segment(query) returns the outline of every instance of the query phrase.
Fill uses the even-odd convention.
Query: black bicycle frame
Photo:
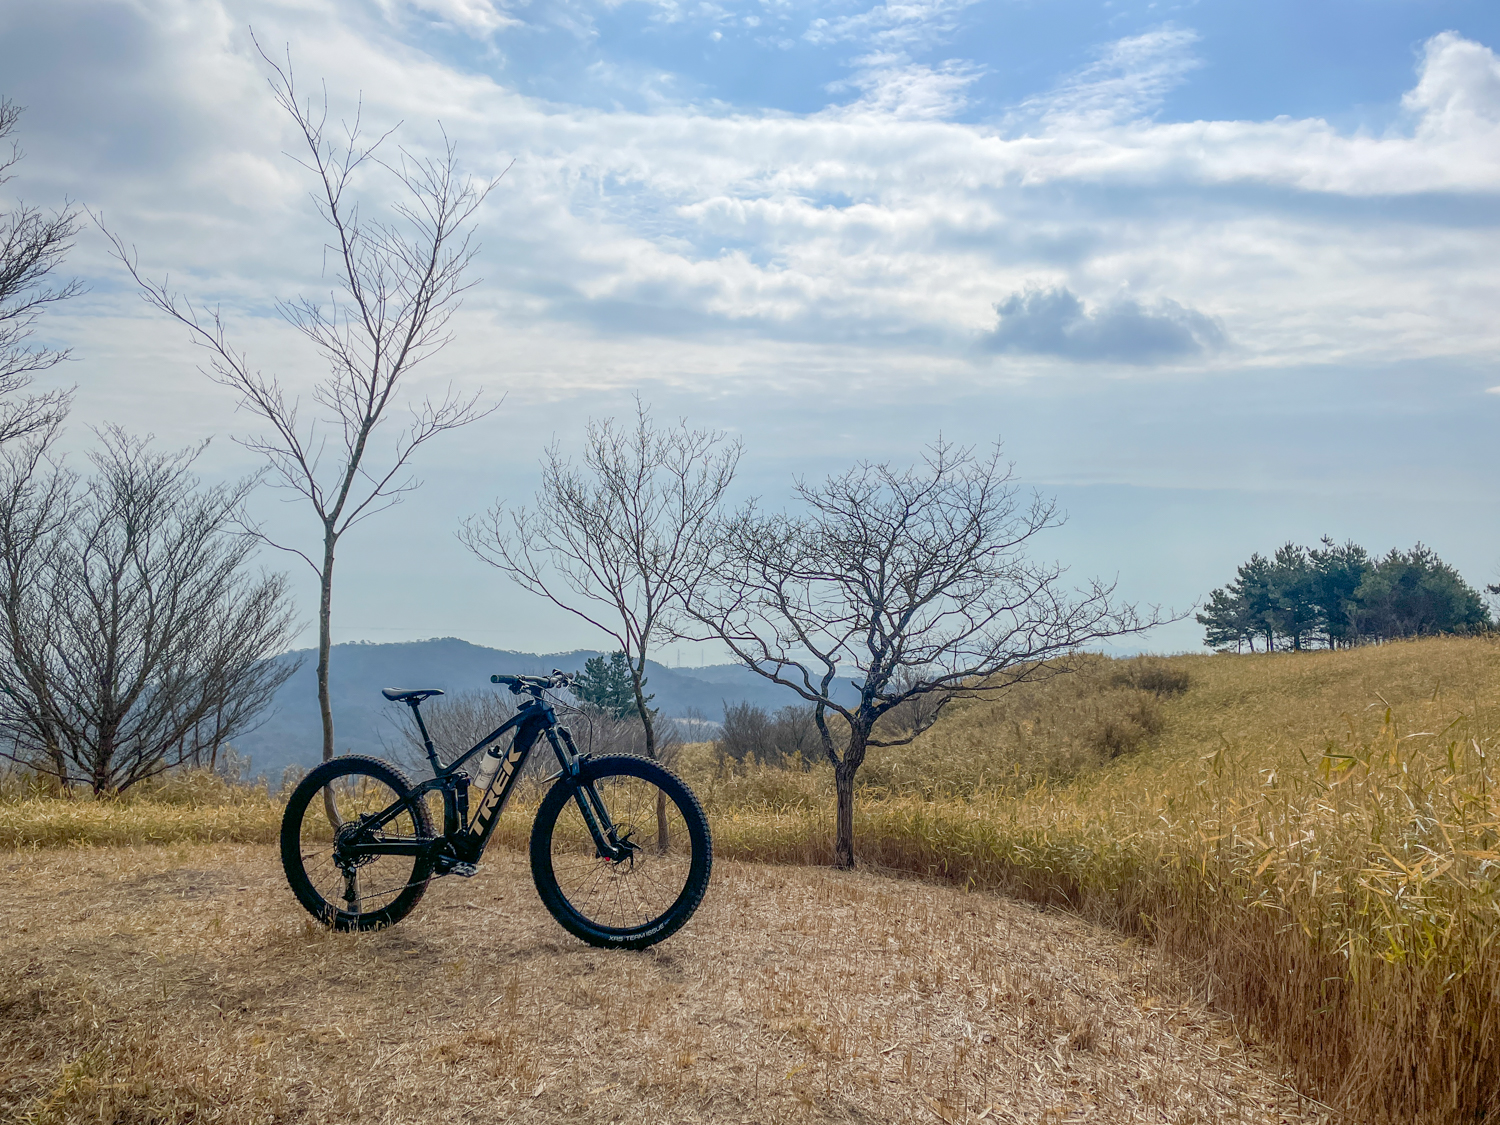
[[[419,802],[431,791],[443,794],[444,824],[442,835],[428,840],[385,840],[364,838],[348,842],[342,850],[351,857],[366,855],[414,855],[436,858],[446,853],[453,861],[473,863],[479,859],[534,747],[544,734],[562,769],[554,778],[578,778],[586,756],[579,754],[569,731],[560,725],[550,703],[535,697],[522,704],[514,716],[446,767],[442,767],[420,714],[419,703],[410,704],[435,776],[417,786],[409,796],[359,823],[360,836],[383,827],[414,802]],[[601,857],[617,861],[627,858],[633,846],[619,843],[613,823],[592,785],[579,785],[573,794]],[[460,771],[464,764],[513,728],[516,733],[498,771],[483,794],[471,821],[468,814],[469,778]]]

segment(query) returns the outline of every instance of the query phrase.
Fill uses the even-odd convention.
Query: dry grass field
[[[1500,793],[1492,764],[1500,752],[1500,645],[1494,638],[1445,638],[1342,651],[1081,661],[1077,673],[989,702],[962,703],[904,756],[887,755],[870,766],[856,819],[858,853],[880,867],[1058,906],[1157,943],[1248,1033],[1280,1051],[1298,1084],[1358,1121],[1439,1124],[1500,1120]],[[742,859],[826,863],[831,793],[826,775],[750,769],[703,785],[717,809],[723,850]]]
[[[387,932],[343,936],[311,924],[287,892],[272,848],[261,844],[12,850],[0,858],[0,1118],[30,1122],[210,1123],[321,1122],[951,1122],[1294,1122],[1320,1119],[1241,1045],[1231,1024],[1210,1014],[1148,948],[1079,921],[986,895],[874,876],[723,862],[703,908],[684,932],[647,953],[598,952],[570,939],[540,907],[519,853],[497,849],[476,878],[438,881],[411,918]]]
[[[7,1077],[12,1103],[39,1120],[100,1119],[79,1107],[147,1085],[153,1107],[203,1092],[195,1120],[273,1119],[276,1112],[337,1115],[326,1089],[405,1090],[373,1045],[388,1044],[392,1066],[424,1067],[503,1102],[516,1120],[566,1118],[563,1090],[582,1091],[608,1110],[672,1105],[667,1120],[772,1120],[824,1116],[895,1120],[1244,1120],[1272,1101],[1271,1072],[1355,1122],[1443,1125],[1500,1121],[1500,843],[1500,642],[1479,638],[1426,640],[1335,652],[1078,661],[1074,674],[954,708],[907,751],[876,750],[863,770],[856,815],[857,876],[814,870],[828,861],[833,792],[828,771],[728,763],[700,744],[677,760],[711,815],[721,863],[703,913],[661,952],[615,960],[575,946],[545,918],[512,861],[496,861],[474,883],[447,882],[395,933],[347,939],[305,927],[269,863],[280,804],[263,791],[189,776],[110,803],[0,792],[0,845],[14,848],[0,903],[23,919],[5,966],[33,965],[6,995],[35,997],[14,1027],[45,1026],[44,1053]],[[170,986],[193,963],[285,1006],[301,1033],[211,1031]],[[334,1081],[313,1078],[309,1029],[330,1026],[358,1039]],[[340,948],[369,969],[368,987],[296,992],[337,967]],[[463,1036],[520,1035],[542,1043],[535,1070],[506,1070],[511,1053]],[[600,1020],[614,1026],[608,1063],[584,1054],[583,1077],[557,1080]],[[488,1024],[477,1010],[513,983],[532,998],[508,1024]],[[250,1101],[224,1100],[222,1080],[274,1056]],[[187,1087],[156,1076],[151,1059],[207,1059]],[[382,1025],[381,989],[407,990],[414,1019]],[[421,989],[397,968],[406,955],[457,982]],[[168,874],[174,867],[212,871],[231,856],[232,886]],[[524,840],[529,818],[514,808],[496,838],[512,849]],[[133,970],[110,976],[110,943],[129,939],[150,952],[116,958]],[[116,887],[144,886],[155,865],[162,889],[130,908]],[[102,1120],[174,1120],[171,1110],[121,1111]],[[969,891],[996,892],[1071,915],[1070,919]],[[672,999],[631,1008],[630,994],[655,989]],[[1239,1049],[1240,1037],[1267,1052],[1258,1070]],[[479,942],[480,921],[495,922],[496,946]],[[462,1052],[463,1064],[441,1071],[443,1050]]]

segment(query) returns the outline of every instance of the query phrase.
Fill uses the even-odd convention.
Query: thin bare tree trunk
[[[852,869],[855,864],[853,838],[854,779],[866,756],[874,720],[862,707],[852,719],[843,752],[834,763],[836,799],[834,866],[840,869]]]
[[[323,566],[320,573],[319,642],[317,672],[317,688],[322,730],[322,760],[327,761],[334,757],[334,729],[329,688],[329,672],[331,641],[331,601],[334,545],[331,537],[325,539]]]
[[[633,669],[632,686],[638,713],[643,727],[646,757],[657,761],[657,751],[653,717],[646,703],[643,690],[644,668]]]
[[[853,837],[854,779],[857,767],[851,766],[846,758],[838,762],[835,768],[836,802],[836,814],[833,865],[837,868],[848,870],[854,867]]]
[[[645,700],[643,689],[645,659],[643,651],[639,666],[632,666],[632,686],[640,719],[643,727],[646,757],[657,761],[657,750],[653,718]],[[659,854],[665,854],[670,846],[670,832],[668,820],[666,794],[662,791],[658,791],[656,803],[657,827],[657,849]]]
[[[49,759],[59,788],[65,795],[71,793],[67,763],[62,748],[57,742],[48,740],[46,751]]]
[[[334,758],[334,728],[329,687],[329,672],[331,641],[331,597],[335,539],[331,528],[325,531],[325,546],[323,564],[320,576],[319,635],[319,653],[317,669],[317,688],[323,738],[322,757],[325,762]],[[331,827],[335,832],[342,827],[342,820],[338,811],[334,793],[331,787],[324,787],[323,794],[325,811]]]

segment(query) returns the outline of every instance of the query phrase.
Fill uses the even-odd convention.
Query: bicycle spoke
[[[614,861],[598,856],[593,839],[575,802],[570,802],[561,812],[552,833],[552,864],[560,892],[574,909],[597,924],[614,929],[627,929],[648,924],[672,908],[686,886],[691,869],[690,834],[681,812],[652,781],[631,777],[614,777],[598,784],[596,790],[616,830],[615,838],[633,844],[628,858]]]
[[[368,844],[416,844],[432,837],[425,810],[407,796],[410,786],[392,766],[374,759],[352,757],[333,761],[315,771],[290,799],[282,843],[283,861],[297,895],[314,915],[341,928],[360,929],[389,924],[410,909],[430,876],[429,861],[414,855],[395,855],[368,851]]]

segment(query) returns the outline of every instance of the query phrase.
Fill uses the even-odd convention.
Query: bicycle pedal
[[[448,868],[446,873],[456,874],[466,878],[472,877],[476,875],[478,871],[478,867],[474,864],[466,862],[459,862],[453,864]]]

